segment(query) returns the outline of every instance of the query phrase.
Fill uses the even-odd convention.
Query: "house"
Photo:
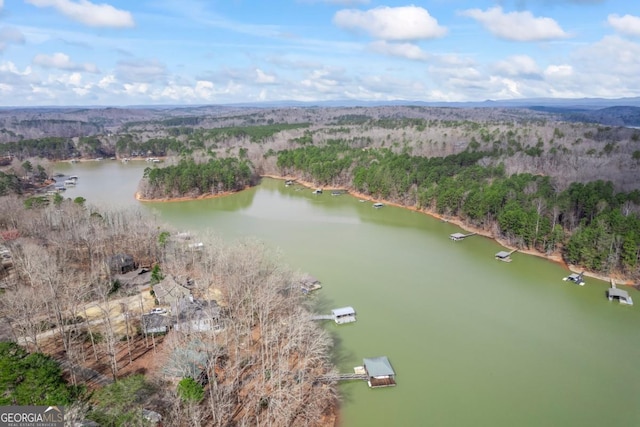
[[[341,324],[355,322],[356,320],[356,313],[353,307],[348,306],[348,307],[339,308],[331,310],[331,313],[336,324]]]
[[[110,274],[125,274],[129,272],[137,269],[138,265],[134,260],[133,256],[126,254],[117,254],[112,256],[107,260],[107,264],[109,268]]]
[[[174,313],[176,317],[175,326],[175,330],[188,333],[193,332],[200,332],[217,331],[221,329],[220,323],[221,309],[215,300],[201,300],[190,298],[183,298],[177,302]]]
[[[148,314],[143,314],[142,316],[141,323],[142,329],[145,334],[160,333],[166,333],[173,324],[173,320],[169,316],[153,313]]]
[[[368,380],[369,387],[374,388],[379,387],[396,386],[395,377],[395,373],[387,357],[385,356],[381,356],[379,357],[363,359],[363,364]]]
[[[159,283],[153,286],[153,290],[156,298],[157,298],[159,305],[165,306],[169,306],[174,314],[177,313],[177,307],[178,301],[182,300],[183,298],[192,299],[191,291],[177,282],[173,277],[167,276]]]

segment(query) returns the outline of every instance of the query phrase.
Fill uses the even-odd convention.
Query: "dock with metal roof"
[[[473,232],[475,233],[470,233],[466,234],[462,233],[454,233],[450,234],[450,239],[454,241],[458,241],[462,240],[467,237],[470,237],[477,234],[477,233]]]
[[[612,278],[611,280],[611,286],[606,292],[607,297],[609,301],[613,301],[614,299],[618,300],[620,304],[629,305],[633,305],[633,301],[631,297],[627,291],[617,288]]]
[[[517,251],[515,248],[514,250],[513,250],[509,252],[505,251],[501,251],[495,254],[495,259],[505,262],[512,262],[511,255]]]
[[[340,324],[351,323],[356,321],[356,313],[352,306],[348,306],[346,307],[338,308],[331,310],[331,314],[318,314],[312,316],[312,320],[334,320],[336,324]]]

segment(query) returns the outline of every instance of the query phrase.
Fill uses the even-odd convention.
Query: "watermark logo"
[[[64,407],[60,406],[4,406],[0,408],[0,427],[64,427]]]

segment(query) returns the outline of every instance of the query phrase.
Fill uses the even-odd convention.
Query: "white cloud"
[[[575,59],[589,76],[593,81],[592,85],[603,85],[609,83],[614,76],[622,77],[626,82],[623,86],[628,88],[635,87],[636,91],[640,91],[640,44],[624,39],[618,36],[611,35],[605,37],[599,41],[587,46],[576,53]]]
[[[149,90],[149,85],[145,83],[137,83],[131,84],[127,83],[123,85],[126,94],[131,95],[147,94]]]
[[[497,62],[494,66],[494,70],[499,74],[505,76],[529,78],[540,78],[540,71],[535,61],[530,57],[526,55],[515,55],[517,56],[512,56],[502,61]]]
[[[110,74],[105,76],[98,82],[97,86],[103,89],[107,89],[108,88],[112,85],[116,83],[116,79],[114,75]]]
[[[199,80],[196,83],[194,90],[194,95],[199,98],[205,99],[209,99],[212,95],[214,91],[214,85],[211,81]]]
[[[350,30],[358,30],[366,32],[376,39],[389,40],[409,40],[430,39],[444,36],[447,32],[446,28],[439,25],[436,19],[432,17],[425,8],[414,6],[405,6],[401,7],[380,7],[364,11],[353,9],[347,9],[339,11],[334,15],[333,22],[339,27]]]
[[[4,0],[0,0],[0,11],[3,7],[4,5]]]
[[[167,73],[165,65],[154,59],[152,60],[135,59],[131,60],[122,60],[117,63],[116,72],[117,77],[122,81],[129,82],[149,82],[161,80],[165,78]]]
[[[95,4],[87,0],[80,0],[76,1],[68,0],[24,0],[28,3],[38,7],[51,7],[71,19],[91,27],[103,27],[120,28],[133,27],[135,24],[133,17],[130,12],[117,9],[107,3]]]
[[[0,53],[10,44],[24,44],[25,40],[24,34],[18,29],[13,27],[4,27],[0,29]]]
[[[640,17],[627,14],[623,16],[620,16],[616,14],[609,15],[607,20],[609,25],[610,25],[618,32],[626,35],[633,36],[640,36]]]
[[[276,78],[274,75],[270,75],[261,70],[261,69],[257,68],[256,71],[256,77],[255,82],[261,84],[272,84],[276,82]]]
[[[30,75],[32,71],[31,67],[27,66],[24,71],[20,71],[13,62],[9,61],[10,62],[3,62],[0,66],[0,72],[4,72],[23,76]]]
[[[83,71],[91,73],[98,73],[99,71],[95,65],[90,63],[78,64],[72,62],[69,56],[60,52],[52,54],[54,55],[39,54],[34,57],[32,63],[41,67],[72,71]]]
[[[385,55],[401,57],[408,59],[415,60],[424,61],[429,59],[429,55],[418,46],[411,43],[391,43],[381,40],[370,44],[370,48],[374,51]]]
[[[554,19],[546,17],[535,17],[528,11],[504,13],[501,7],[494,7],[484,11],[477,9],[471,9],[460,12],[463,15],[474,19],[479,22],[489,31],[494,35],[503,39],[515,41],[541,41],[565,38],[569,36],[559,25]]]
[[[573,76],[574,72],[573,67],[570,65],[563,64],[565,65],[549,65],[544,71],[545,77],[552,78],[565,78]]]

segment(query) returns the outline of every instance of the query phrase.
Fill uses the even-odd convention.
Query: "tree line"
[[[176,165],[159,168],[155,167],[146,168],[139,189],[142,198],[157,198],[195,196],[241,190],[253,184],[256,177],[248,160],[228,157],[226,158],[214,158],[205,163],[197,163],[192,159],[183,159]]]
[[[436,212],[442,215],[459,217],[471,225],[489,230],[496,229],[499,236],[508,240],[517,247],[548,253],[560,250],[567,262],[584,266],[593,271],[605,273],[618,272],[633,277],[639,277],[640,235],[640,191],[615,192],[612,182],[572,183],[562,190],[558,182],[549,177],[524,173],[507,176],[503,166],[482,166],[482,159],[491,157],[494,153],[470,150],[444,157],[428,158],[385,149],[368,149],[354,148],[344,141],[333,141],[322,147],[308,146],[284,150],[277,153],[277,166],[283,175],[295,174],[322,185],[342,185],[372,196]]]

